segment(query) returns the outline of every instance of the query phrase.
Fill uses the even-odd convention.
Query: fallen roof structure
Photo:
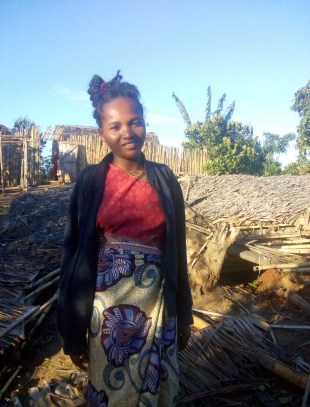
[[[183,176],[179,178],[183,191],[186,203],[186,208],[189,268],[193,291],[198,293],[215,285],[218,281],[223,264],[228,256],[249,262],[256,271],[272,268],[276,268],[283,272],[296,273],[300,277],[310,272],[310,176],[287,176],[259,177],[243,175],[209,176],[198,175],[198,176]]]

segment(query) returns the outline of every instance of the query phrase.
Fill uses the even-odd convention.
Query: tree
[[[28,133],[33,125],[34,127],[35,125],[36,124],[32,121],[26,116],[22,117],[20,117],[14,121],[13,132],[16,133],[20,133],[24,135]]]
[[[299,124],[297,128],[298,135],[297,140],[297,147],[299,151],[299,154],[306,157],[310,150],[310,81],[308,81],[307,85],[297,90],[294,96],[294,102],[291,109],[299,114],[300,118]]]
[[[31,132],[32,127],[35,127],[39,134],[40,142],[38,148],[33,148],[32,146],[31,152],[30,167],[32,167],[35,173],[39,173],[41,175],[41,179],[45,179],[50,178],[50,172],[51,162],[49,164],[50,158],[42,157],[42,151],[45,145],[46,145],[46,141],[43,136],[42,132],[39,126],[33,121],[26,116],[22,116],[15,120],[13,128],[13,133],[21,135],[26,137],[26,139],[30,138]]]
[[[293,162],[286,165],[283,171],[284,174],[299,175],[303,175],[310,174],[310,164],[308,160],[303,157],[299,157],[297,161],[298,162]]]
[[[232,174],[261,174],[263,170],[263,151],[257,139],[253,137],[253,131],[251,127],[238,122],[230,121],[235,108],[235,101],[224,111],[224,103],[226,99],[225,92],[219,100],[216,110],[212,114],[211,109],[211,90],[208,86],[207,95],[207,102],[205,110],[205,117],[203,122],[199,121],[193,124],[184,105],[177,96],[173,92],[173,96],[184,120],[186,125],[185,132],[188,141],[183,143],[184,148],[192,149],[201,148],[207,148],[209,158],[205,166],[207,173],[211,175]]]
[[[283,170],[283,174],[298,175],[300,175],[299,168],[299,166],[297,162],[292,162],[288,164],[287,164]]]
[[[278,175],[282,174],[281,164],[279,160],[279,155],[286,153],[289,146],[290,141],[295,139],[295,133],[289,133],[281,137],[280,135],[267,132],[263,133],[265,139],[263,145],[263,149],[265,158],[264,173],[265,176]]]

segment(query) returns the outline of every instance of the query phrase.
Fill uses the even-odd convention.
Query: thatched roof
[[[90,126],[67,125],[56,125],[53,134],[53,139],[58,140],[69,140],[72,135],[79,136],[98,136],[98,127]],[[146,141],[155,144],[159,144],[159,140],[157,134],[153,132],[146,132]]]
[[[56,125],[53,134],[53,138],[56,140],[67,140],[69,139],[71,135],[79,135],[98,136],[98,128],[93,126],[88,126],[68,125]]]
[[[189,177],[182,177],[180,181],[188,206],[211,223],[226,222],[234,226],[240,226],[271,223],[272,224],[296,224],[296,220],[306,212],[310,210],[310,175],[304,176],[294,176],[290,175],[267,177],[261,177],[242,175],[204,176],[199,175],[191,177],[189,187]]]
[[[3,135],[10,135],[12,134],[12,130],[8,128],[2,124],[0,124],[0,134]]]
[[[146,140],[144,141],[154,144],[160,144],[159,141],[158,135],[156,133],[152,132],[147,132],[146,135]]]

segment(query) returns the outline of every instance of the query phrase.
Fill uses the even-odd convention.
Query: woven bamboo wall
[[[13,135],[0,135],[1,141],[3,168],[0,169],[3,171],[4,187],[20,185],[24,187],[40,184],[40,151],[41,141],[39,132],[36,127],[32,127],[26,135],[20,133],[16,133]],[[27,165],[24,165],[24,161],[25,149],[27,149]]]
[[[185,172],[192,175],[197,174],[205,174],[203,167],[208,158],[206,149],[204,150],[184,150],[179,148],[163,146],[163,145],[146,142],[143,149],[147,159],[157,162],[167,164],[175,173]],[[78,172],[87,165],[97,163],[110,151],[107,145],[100,136],[95,133],[92,135],[78,135],[72,134],[70,137],[70,143],[76,143],[80,145],[78,164]]]
[[[20,184],[21,171],[22,153],[22,144],[5,144],[2,146],[3,152],[3,160],[4,182],[4,187],[15,186]]]

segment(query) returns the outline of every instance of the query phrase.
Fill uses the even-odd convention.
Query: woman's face
[[[104,139],[114,154],[115,159],[118,159],[132,161],[138,161],[141,157],[140,153],[144,143],[146,133],[145,124],[141,110],[136,102],[129,98],[116,98],[107,103],[103,106],[102,117],[102,123],[101,134]]]

